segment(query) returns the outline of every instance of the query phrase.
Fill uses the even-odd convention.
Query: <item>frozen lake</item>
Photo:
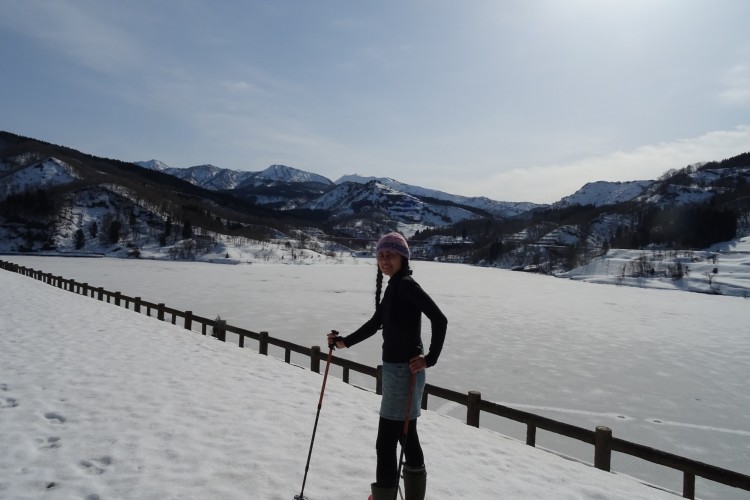
[[[483,398],[590,429],[602,424],[612,428],[614,436],[743,473],[750,474],[750,392],[746,384],[750,373],[750,347],[748,301],[742,298],[594,284],[494,269],[426,262],[414,262],[414,277],[442,308],[449,320],[448,335],[439,363],[428,371],[428,383],[463,392],[479,390]],[[276,264],[226,265],[164,261],[15,256],[3,256],[5,260],[127,294],[207,317],[220,316],[231,324],[306,345],[324,345],[324,334],[334,328],[347,335],[371,316],[374,300],[375,260],[363,259],[357,264],[299,266]],[[681,477],[679,472],[614,454],[612,468],[681,491]],[[539,431],[537,445],[593,462],[593,447]],[[373,366],[379,363],[380,339],[374,339],[336,354]],[[745,493],[696,479],[696,490],[702,498],[748,498]],[[522,425],[483,414],[481,424],[522,440],[526,433]],[[429,408],[464,420],[464,408],[431,397]],[[429,324],[423,324],[423,339],[429,344]]]

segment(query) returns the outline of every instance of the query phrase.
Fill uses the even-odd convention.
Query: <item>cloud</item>
[[[737,64],[728,70],[724,79],[726,87],[719,95],[720,101],[727,105],[744,106],[750,106],[750,65],[746,64]]]
[[[732,130],[711,131],[698,137],[643,146],[630,151],[618,151],[605,155],[584,158],[567,163],[533,166],[508,170],[474,181],[446,181],[441,189],[476,196],[484,196],[501,201],[529,201],[541,203],[552,203],[576,191],[588,182],[601,181],[626,181],[655,179],[668,170],[706,161],[718,161],[750,151],[750,125],[742,125]]]
[[[53,52],[61,52],[77,63],[101,73],[112,75],[122,75],[141,65],[145,59],[146,51],[141,47],[136,38],[129,36],[112,22],[107,22],[104,15],[97,15],[95,8],[77,3],[61,2],[16,2],[11,9],[4,9],[1,23],[7,29],[15,31],[23,36],[42,42],[47,49]]]

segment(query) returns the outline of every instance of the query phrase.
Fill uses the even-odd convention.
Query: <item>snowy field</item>
[[[483,398],[593,430],[599,424],[612,428],[614,436],[748,474],[750,461],[750,339],[747,334],[748,302],[741,294],[726,296],[597,284],[470,266],[415,262],[415,277],[446,312],[450,323],[445,349],[437,366],[428,370],[429,383],[460,391],[480,390]],[[231,324],[306,345],[323,345],[323,334],[333,328],[347,334],[368,318],[373,306],[374,260],[362,259],[353,264],[304,266],[264,264],[226,266],[168,261],[2,256],[6,260],[209,317],[219,315]],[[145,399],[138,413],[163,412],[148,405],[174,406],[177,420],[206,419],[200,415],[217,396],[213,392],[247,395],[219,405],[218,411],[256,423],[260,409],[243,406],[264,399],[251,391],[259,384],[256,363],[273,365],[272,378],[295,386],[268,387],[269,397],[280,413],[296,408],[289,422],[274,414],[265,433],[286,433],[277,427],[293,426],[279,446],[297,449],[280,457],[269,457],[273,450],[261,450],[274,469],[282,468],[283,492],[251,483],[259,498],[292,498],[288,483],[302,476],[306,451],[319,391],[319,376],[266,361],[232,347],[226,352],[209,339],[180,336],[196,352],[219,351],[223,357],[211,360],[154,361],[154,337],[144,346],[139,342],[115,349],[124,360],[107,359],[106,366],[126,365],[121,370],[141,379],[141,361],[127,353],[149,352],[147,372],[178,385],[199,384],[186,402],[166,385],[119,397]],[[455,421],[465,419],[465,408],[432,397],[423,427],[429,464],[431,498],[492,498],[491,491],[501,492],[503,498],[597,498],[596,488],[610,488],[600,498],[619,498],[612,487],[593,481],[594,491],[566,478],[553,486],[545,479],[559,459],[548,453],[538,473],[528,469],[523,480],[510,471],[539,451],[487,431],[477,431]],[[319,460],[335,460],[316,484],[313,465],[307,491],[313,498],[352,498],[344,493],[366,488],[372,474],[377,397],[339,383],[340,374],[334,367],[322,418],[335,419],[339,435],[327,434],[341,450],[320,453]],[[99,335],[146,332],[175,332],[174,327],[143,317],[144,327],[137,315],[111,306],[77,305],[82,314],[96,314],[97,319],[79,319],[70,302],[84,300],[63,292],[63,312],[41,314],[40,321],[71,323],[54,338],[74,344],[54,348],[81,357],[65,366],[74,372],[65,383],[75,385],[75,373],[92,372],[105,355],[74,339],[94,326]],[[614,453],[612,469],[681,492],[681,473]],[[536,445],[593,462],[593,447],[539,430]],[[4,318],[22,314],[38,295],[21,298],[15,289],[41,294],[37,285],[16,286],[2,282]],[[696,478],[697,496],[714,499],[748,499],[747,493]],[[379,342],[375,339],[337,354],[374,366],[379,363]],[[483,414],[481,425],[518,440],[526,435],[522,425]],[[223,420],[220,439],[255,441],[251,424],[240,427]],[[733,288],[749,287],[740,276],[749,263],[738,256],[731,264],[722,256],[719,277],[736,270]],[[172,372],[175,363],[183,372],[196,365],[204,382],[188,383]],[[331,481],[329,470],[350,470],[358,486]],[[0,383],[10,387],[18,376],[3,358]],[[26,383],[34,386],[34,372],[56,369],[40,354],[40,368],[28,369]],[[179,455],[201,447],[191,436],[174,446]],[[105,406],[119,403],[88,398],[108,418],[115,418]],[[629,492],[623,498],[659,498],[657,490],[647,489],[645,493]],[[154,439],[163,451],[165,438],[150,434],[132,439]],[[169,466],[195,468],[187,457]],[[112,389],[104,381],[100,392],[123,393],[124,388]],[[24,366],[31,366],[34,351],[22,355]],[[3,397],[15,400],[21,409],[22,398],[7,391]],[[467,432],[483,445],[465,445]],[[606,281],[608,276],[587,274],[584,279]],[[239,372],[225,358],[242,359]],[[226,460],[204,450],[206,461]],[[262,473],[269,483],[278,480],[266,469]],[[737,256],[742,254],[745,241],[733,246]],[[76,401],[83,412],[92,410],[85,401]],[[167,485],[146,485],[165,494]],[[448,470],[463,479],[459,489]],[[128,461],[143,460],[135,449]],[[321,488],[342,488],[340,493],[323,492]],[[111,429],[133,427],[126,420]],[[356,447],[357,462],[345,450]],[[371,388],[371,379],[356,380],[352,380]],[[121,496],[112,489],[100,498]],[[199,386],[210,381],[213,385],[203,393]],[[45,301],[60,293],[44,292]],[[43,348],[46,342],[30,341],[36,347]],[[35,408],[43,414],[60,410]],[[562,460],[560,467],[578,467]],[[3,345],[0,357],[9,356]],[[28,337],[47,334],[39,330]]]
[[[0,275],[0,310],[4,324],[0,347],[0,499],[42,499],[101,500],[108,499],[257,499],[290,500],[300,491],[322,376],[246,350],[120,308],[66,292],[4,271]],[[667,499],[678,497],[642,484],[629,476],[604,472],[525,445],[488,430],[478,430],[429,410],[420,420],[421,437],[429,460],[428,499]],[[305,495],[313,500],[366,499],[373,472],[378,396],[329,377]],[[29,317],[29,304],[44,304]]]

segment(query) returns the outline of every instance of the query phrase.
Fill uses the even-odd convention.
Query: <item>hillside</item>
[[[346,176],[334,182],[320,175],[282,165],[273,165],[260,172],[239,172],[208,165],[174,169],[156,160],[136,164],[93,156],[67,148],[3,132],[0,136],[0,252],[78,252],[137,257],[145,250],[158,248],[168,258],[193,259],[222,253],[229,259],[232,242],[253,241],[286,248],[288,256],[309,251],[327,259],[371,251],[372,242],[385,232],[396,230],[406,235],[415,249],[415,258],[501,267],[559,275],[585,264],[613,248],[629,249],[702,250],[713,244],[750,234],[750,153],[719,161],[670,170],[657,179],[621,183],[593,182],[550,206],[458,196],[381,177]]]

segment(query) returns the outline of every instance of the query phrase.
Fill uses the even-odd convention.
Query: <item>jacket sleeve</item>
[[[374,335],[382,326],[382,316],[379,308],[375,312],[371,318],[353,333],[347,336],[342,339],[347,348],[352,346]]]
[[[434,366],[437,362],[443,347],[446,334],[448,321],[446,317],[431,298],[416,282],[412,281],[413,285],[412,289],[409,294],[410,299],[415,306],[430,320],[431,326],[431,339],[429,348],[425,358],[428,367]]]

